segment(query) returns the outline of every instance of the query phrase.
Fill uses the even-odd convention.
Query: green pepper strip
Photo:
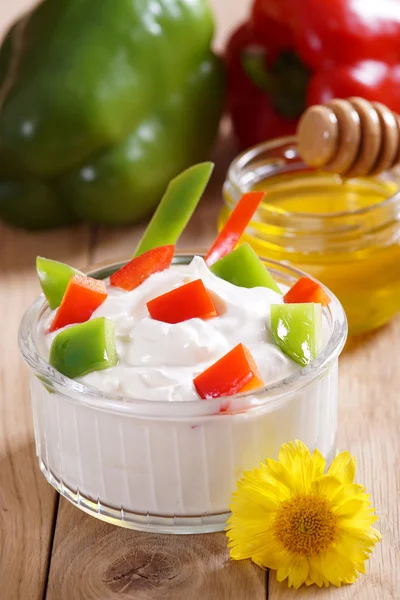
[[[190,219],[201,198],[213,171],[214,164],[210,162],[204,162],[193,166],[185,170],[171,181],[163,197],[135,251],[134,258],[158,246],[175,245]]]

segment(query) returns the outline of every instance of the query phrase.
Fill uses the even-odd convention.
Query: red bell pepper
[[[247,348],[241,344],[239,344],[215,363],[194,379],[193,383],[201,399],[216,398],[233,395],[240,392],[249,391],[263,386],[263,382],[259,373],[257,367],[251,354]]]
[[[323,306],[327,306],[330,302],[330,298],[321,285],[307,277],[301,277],[290,289],[284,296],[284,303],[315,303],[320,304]]]
[[[208,319],[217,315],[217,310],[210,294],[205,287],[203,281],[199,279],[183,285],[153,299],[146,304],[150,315],[153,319],[167,323],[174,324],[194,318]]]
[[[113,274],[110,278],[110,285],[129,291],[137,287],[151,275],[166,269],[170,266],[174,255],[174,245],[156,247],[133,259]]]
[[[210,266],[234,249],[236,245],[252,218],[262,200],[266,196],[265,192],[251,192],[243,194],[217,238],[205,257],[206,264]]]
[[[249,20],[233,33],[226,50],[226,59],[228,70],[228,106],[237,137],[243,146],[250,146],[270,138],[294,133],[299,117],[306,107],[318,103],[325,103],[331,99],[358,96],[383,103],[396,112],[400,112],[400,3],[394,0],[381,0],[373,3],[366,0],[330,0],[326,2],[319,0],[254,0]]]
[[[71,324],[81,323],[87,321],[95,310],[104,302],[107,297],[106,284],[102,281],[81,275],[73,275],[68,284],[63,298],[50,327],[51,332]]]

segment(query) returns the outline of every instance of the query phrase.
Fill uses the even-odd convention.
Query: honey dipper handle
[[[400,117],[382,104],[355,97],[345,100],[335,99],[324,105],[315,105],[306,110],[300,120],[297,130],[298,151],[304,162],[311,166],[351,177],[371,175],[391,168],[400,163]]]

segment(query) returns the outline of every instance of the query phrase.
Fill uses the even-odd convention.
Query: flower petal
[[[352,542],[347,538],[342,538],[342,540],[336,545],[336,549],[339,555],[344,556],[351,560],[353,564],[355,569],[359,572],[363,574],[365,573],[365,562],[369,557],[370,552],[368,552],[363,544],[356,540]]]
[[[263,558],[263,566],[266,568],[274,568],[273,564],[275,564],[274,557],[282,552],[282,548],[269,532],[261,532],[263,533],[251,536],[251,543],[248,543],[248,539],[238,540],[239,539],[233,540],[229,543],[231,558],[238,560],[242,559],[251,558],[254,560],[255,555]]]
[[[278,540],[272,538],[271,535],[271,539],[266,542],[259,552],[255,552],[252,557],[254,563],[265,568],[276,570],[286,562],[288,557],[280,545]]]
[[[292,585],[296,590],[300,588],[300,586],[304,584],[307,579],[309,575],[309,567],[308,562],[306,557],[296,557],[292,559],[291,568],[291,572],[288,579],[289,587]]]
[[[355,478],[356,470],[356,459],[347,451],[343,451],[336,456],[329,468],[327,474],[333,476],[337,478],[343,483],[353,483]]]
[[[274,518],[274,514],[267,515],[267,517],[252,515],[251,518],[245,515],[240,518],[234,511],[228,521],[227,529],[228,545],[231,549],[231,557],[236,559],[251,558],[256,554],[263,554],[270,548],[274,548],[275,553],[281,550],[281,546],[273,535],[272,528],[272,523]]]
[[[291,491],[294,483],[292,474],[282,465],[278,462],[270,459],[266,459],[266,466],[265,464],[268,474],[272,481],[275,481],[275,486],[278,482],[281,486],[286,488],[286,499],[291,498]],[[283,492],[283,488],[281,491]]]
[[[363,499],[364,503],[369,501],[368,495],[364,493],[364,488],[357,484],[342,484],[337,490],[330,498],[332,505],[340,505],[345,503],[352,499],[356,498]]]
[[[277,580],[281,582],[288,578],[288,587],[293,587],[297,589],[308,580],[309,568],[307,557],[296,555],[292,555],[286,562],[286,563],[278,568],[277,573]]]
[[[305,461],[309,461],[311,457],[310,452],[303,442],[296,440],[296,442],[291,442],[287,444],[283,444],[280,449],[279,456],[279,462],[290,471],[293,465],[293,462],[299,458]]]
[[[248,515],[249,511],[249,504],[252,504],[256,508],[265,512],[272,512],[277,510],[281,503],[280,501],[260,488],[261,489],[255,489],[248,485],[249,486],[244,486],[239,490],[233,493],[229,507],[233,511],[235,506],[237,511],[242,508]]]
[[[311,489],[313,494],[326,497],[330,500],[333,496],[339,492],[342,486],[338,479],[334,477],[328,475],[324,475],[316,480],[312,482]]]
[[[319,587],[325,586],[328,587],[329,585],[329,580],[324,576],[321,563],[321,557],[319,554],[309,558],[309,581],[308,585],[315,583]]]
[[[360,539],[373,540],[373,543],[378,543],[381,539],[381,534],[375,529],[372,526],[378,518],[376,515],[370,515],[369,517],[345,518],[340,518],[340,526],[343,531],[346,531],[359,538]]]
[[[279,460],[282,465],[292,476],[292,482],[291,486],[294,494],[300,494],[309,493],[311,484],[313,469],[313,464],[309,450],[303,443],[297,440],[295,443],[291,442],[282,446],[279,455]]]
[[[358,576],[357,572],[351,559],[338,553],[335,549],[332,548],[321,555],[321,569],[324,577],[329,580],[329,582],[338,587],[340,587],[342,583],[352,583]]]
[[[355,508],[355,505],[352,505],[348,502],[340,506],[338,510],[340,515],[340,525],[342,529],[357,530],[361,530],[366,532],[370,529],[372,524],[375,523],[378,517],[374,514],[374,509],[368,505],[370,504],[365,502],[365,498],[359,496],[355,499],[360,503],[356,513],[352,514],[350,509]]]
[[[269,568],[277,571],[279,567],[284,569],[287,568],[290,561],[290,556],[282,550],[268,556],[261,554],[254,555],[252,559],[254,563],[264,569]]]
[[[320,452],[316,449],[313,453],[311,458],[312,462],[312,481],[324,475],[326,465],[326,461]]]
[[[275,461],[271,461],[267,460],[267,463],[276,463],[271,465],[262,463],[259,469],[255,468],[253,471],[245,472],[242,478],[238,483],[238,491],[244,486],[249,486],[255,490],[274,498],[280,502],[290,498],[290,488],[292,484],[291,476],[280,464]]]
[[[302,458],[306,457],[310,457],[310,453],[308,448],[302,441],[297,440],[294,442],[292,441],[288,443],[281,446],[279,453],[279,462],[285,466],[290,469],[292,463],[295,458],[300,455]]]
[[[342,532],[336,545],[336,549],[339,554],[346,556],[354,562],[355,566],[360,572],[364,572],[364,561],[368,559],[376,542],[370,539],[361,539],[350,532]]]
[[[333,512],[337,517],[341,517],[348,518],[356,517],[362,508],[364,503],[362,499],[354,498],[344,503],[339,506],[333,508]]]

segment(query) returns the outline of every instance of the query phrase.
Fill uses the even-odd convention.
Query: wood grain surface
[[[34,600],[42,598],[47,575],[54,517],[56,494],[45,481],[38,469],[33,436],[33,428],[30,404],[29,383],[25,366],[18,351],[17,336],[19,322],[24,311],[39,289],[33,268],[35,255],[54,253],[63,261],[77,260],[86,264],[87,233],[82,229],[77,229],[72,232],[42,234],[36,236],[6,229],[0,225],[0,309],[1,331],[0,390],[0,598],[6,600]]]
[[[226,538],[224,534],[188,536],[174,536],[140,533],[117,528],[93,519],[77,510],[62,499],[58,518],[52,562],[55,566],[51,570],[47,596],[47,600],[73,599],[78,600],[112,600],[133,598],[137,600],[175,600],[198,599],[207,600],[248,598],[254,600],[264,600],[266,596],[266,574],[248,561],[243,564],[229,562],[226,550]]]
[[[354,586],[328,590],[304,589],[296,593],[277,583],[274,574],[267,575],[248,561],[238,563],[229,561],[224,534],[173,537],[131,532],[102,523],[82,513],[63,499],[58,505],[57,496],[41,475],[36,461],[30,408],[28,374],[17,349],[17,330],[23,311],[39,292],[33,264],[35,255],[42,254],[83,267],[89,264],[129,254],[142,231],[141,227],[113,230],[95,229],[84,226],[50,233],[30,234],[8,229],[0,224],[0,309],[1,329],[0,394],[0,600],[98,600],[126,599],[145,600],[263,600],[281,600],[319,598],[341,600],[385,600],[400,599],[400,469],[399,465],[400,447],[400,371],[397,358],[400,352],[400,318],[372,335],[365,336],[349,343],[341,359],[341,383],[339,448],[347,448],[359,458],[359,479],[370,491],[380,517],[378,525],[384,536],[368,565],[368,573]],[[216,220],[220,204],[220,190],[227,164],[235,152],[234,144],[224,134],[214,156],[219,165],[212,184],[193,221],[180,241],[181,248],[203,250],[215,236]],[[219,23],[218,46],[226,35],[226,31],[245,13],[247,3],[241,0],[213,0]],[[30,0],[15,0],[0,3],[0,26],[3,30],[19,9],[29,5]]]

